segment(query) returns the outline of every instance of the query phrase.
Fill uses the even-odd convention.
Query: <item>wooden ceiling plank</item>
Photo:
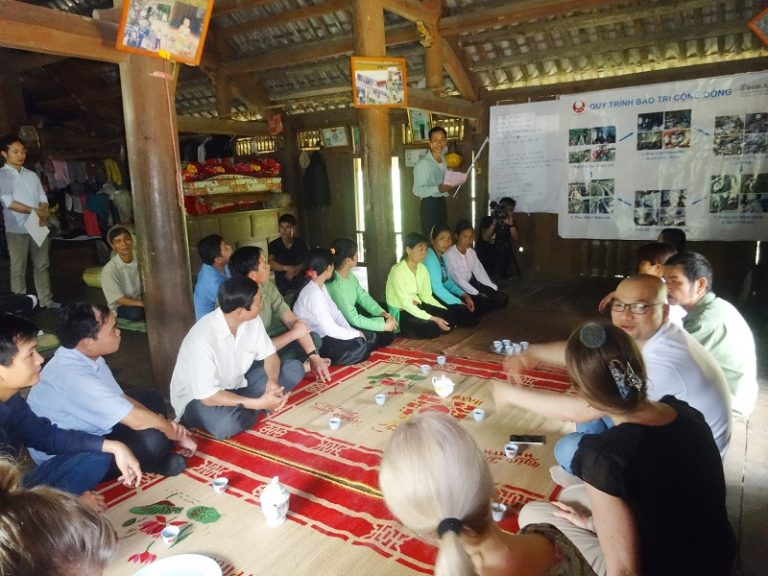
[[[276,0],[221,0],[214,3],[214,10],[212,16],[214,18],[225,16],[234,12],[263,6],[276,3]]]
[[[472,11],[463,14],[440,18],[439,27],[442,36],[453,36],[473,30],[509,25],[536,19],[568,14],[572,12],[582,12],[594,8],[602,8],[623,2],[623,0],[522,0],[514,3],[506,2],[491,8]]]
[[[426,7],[420,3],[413,0],[382,0],[383,9],[412,22],[420,21],[433,24],[437,22],[439,15],[438,11]],[[435,2],[439,8],[440,2]]]
[[[469,71],[469,63],[464,52],[459,46],[455,38],[447,39],[442,39],[443,47],[443,64],[446,71],[461,95],[465,99],[473,102],[478,100],[480,82],[476,75]]]
[[[464,118],[473,118],[478,119],[482,117],[484,106],[459,98],[448,97],[442,98],[434,94],[429,90],[410,88],[408,90],[408,107],[419,109],[442,115],[452,116]]]
[[[262,72],[279,68],[284,68],[308,62],[315,62],[325,59],[351,54],[354,49],[353,37],[345,35],[341,37],[323,41],[299,45],[283,49],[268,56],[262,54],[223,61],[219,67],[219,71],[226,75],[242,74],[248,72]],[[396,26],[386,30],[386,41],[388,46],[419,41],[419,35],[414,25],[410,23]]]
[[[266,122],[243,121],[238,121],[227,119],[197,118],[180,114],[177,118],[177,126],[178,132],[183,133],[212,134],[220,134],[242,136],[264,136],[269,135],[269,129]]]
[[[115,63],[125,62],[128,58],[128,53],[119,51],[115,48],[116,36],[116,27],[106,23],[61,11],[12,0],[0,0],[0,46],[17,49],[66,57],[73,57]]]
[[[231,37],[236,36],[241,34],[252,33],[263,29],[283,26],[290,23],[298,21],[321,17],[327,14],[350,8],[350,0],[328,0],[327,2],[305,7],[299,10],[293,10],[289,9],[277,14],[272,15],[267,18],[262,18],[250,20],[236,25],[219,28],[219,33]]]

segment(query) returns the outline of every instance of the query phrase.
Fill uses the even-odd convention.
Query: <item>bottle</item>
[[[290,493],[279,482],[279,477],[275,476],[263,490],[260,498],[261,508],[269,526],[278,526],[285,522],[288,513]]]

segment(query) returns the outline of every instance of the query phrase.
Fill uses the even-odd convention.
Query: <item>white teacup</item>
[[[419,369],[422,375],[426,375],[431,371],[431,367],[427,364],[423,364],[419,366]]]
[[[378,406],[383,406],[385,403],[387,398],[386,394],[382,393],[380,393],[375,396],[375,401]]]
[[[520,344],[522,351],[522,352],[526,352],[528,350],[529,346],[529,342],[525,341],[521,341]]]
[[[516,457],[519,451],[519,446],[515,443],[510,442],[504,445],[504,451],[505,455],[508,459],[512,459]]]
[[[446,360],[447,360],[445,355],[438,355],[436,359],[436,363],[440,366],[442,366],[446,364]]]
[[[494,522],[500,522],[503,518],[508,507],[502,503],[494,502],[491,505],[491,511]]]
[[[228,488],[229,480],[225,477],[216,477],[212,482],[213,490],[218,494],[224,493]]]
[[[451,395],[454,389],[455,384],[450,378],[444,375],[432,377],[432,383],[435,389],[436,394],[441,398],[445,398]]]
[[[510,345],[506,345],[508,346],[504,346],[504,353],[507,355],[513,355],[514,353],[514,346]]]
[[[508,339],[503,339],[502,341],[502,345],[505,347],[509,346],[511,345],[511,341]]]
[[[503,342],[500,340],[494,340],[493,343],[493,347],[496,352],[501,352],[503,349]]]
[[[333,417],[329,419],[328,424],[331,430],[335,430],[334,431],[339,429],[341,425],[341,419],[338,417]]]
[[[180,533],[180,529],[179,526],[169,524],[164,527],[160,535],[164,543],[169,546],[175,543]]]
[[[472,413],[472,415],[475,421],[478,422],[482,421],[484,418],[486,413],[484,409],[480,408],[475,408]]]

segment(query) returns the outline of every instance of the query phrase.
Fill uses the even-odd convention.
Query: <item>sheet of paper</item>
[[[38,246],[41,246],[49,233],[48,226],[40,226],[40,220],[37,214],[33,211],[27,219],[25,225],[27,231]]]
[[[462,172],[446,170],[443,184],[451,186],[459,186],[465,183],[467,179],[467,174]]]

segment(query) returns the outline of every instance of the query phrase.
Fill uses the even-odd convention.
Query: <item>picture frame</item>
[[[182,63],[196,67],[200,62],[213,8],[213,0],[124,0],[122,7],[122,14],[115,47],[120,50]]]
[[[759,13],[748,22],[748,26],[761,40],[768,47],[768,7]]]
[[[423,110],[408,108],[408,114],[409,126],[412,142],[423,142],[429,140],[428,132],[432,126],[432,117],[431,113]]]
[[[396,107],[401,108],[407,108],[407,79],[406,62],[404,58],[391,58],[351,57],[350,61],[353,95],[353,107],[358,108]]]
[[[341,147],[345,147],[349,146],[349,140],[346,127],[340,126],[341,127],[323,128],[321,132],[324,147],[328,148]]]

